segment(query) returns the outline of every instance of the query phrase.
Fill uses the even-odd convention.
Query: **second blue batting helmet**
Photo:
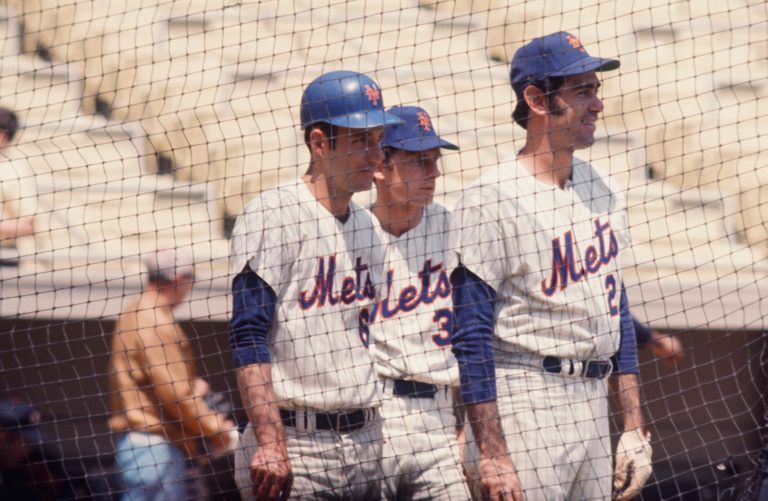
[[[363,74],[351,71],[334,71],[322,75],[310,83],[304,91],[301,103],[301,126],[303,130],[313,123],[322,122],[337,126],[349,128],[369,128],[400,124],[402,119],[385,112],[380,88],[373,79]]]

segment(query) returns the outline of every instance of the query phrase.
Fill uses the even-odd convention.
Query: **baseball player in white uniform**
[[[380,144],[385,127],[401,120],[385,112],[378,84],[363,74],[338,70],[318,77],[303,91],[301,119],[312,161],[306,174],[293,183],[263,193],[246,206],[233,231],[230,267],[233,278],[233,306],[230,337],[242,399],[250,421],[236,456],[236,480],[243,499],[329,499],[370,500],[380,498],[381,420],[378,411],[380,399],[373,357],[369,349],[368,316],[376,303],[377,249],[370,214],[350,201],[353,193],[371,188],[374,166],[384,161]]]
[[[493,499],[561,500],[628,499],[639,493],[651,470],[651,448],[640,408],[635,337],[621,278],[621,257],[629,242],[624,204],[605,177],[587,163],[574,157],[574,150],[591,146],[602,103],[597,94],[600,83],[596,72],[617,69],[619,61],[589,56],[577,37],[560,31],[534,40],[517,50],[511,66],[511,81],[519,102],[513,116],[527,132],[527,142],[518,155],[485,173],[463,193],[455,209],[451,233],[459,263],[451,275],[456,326],[452,343],[461,371],[462,392],[475,439],[467,449],[475,466],[476,484]],[[613,474],[608,417],[608,380],[612,372],[624,424]]]
[[[447,262],[446,240],[450,229],[449,213],[445,208],[433,202],[436,180],[440,174],[438,163],[442,149],[457,150],[457,146],[438,137],[427,111],[415,106],[397,106],[386,111],[404,120],[402,124],[387,128],[382,144],[385,161],[374,172],[377,197],[371,207],[381,242],[385,245],[384,282],[380,290],[381,300],[371,322],[371,332],[374,338],[377,369],[383,383],[384,397],[381,410],[385,441],[382,463],[385,498],[393,500],[464,500],[469,496],[459,462],[454,394],[458,388],[458,368],[450,350],[450,333],[453,322]]]

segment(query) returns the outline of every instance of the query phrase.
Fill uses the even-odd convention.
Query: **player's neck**
[[[424,208],[420,205],[391,203],[378,198],[373,204],[371,209],[385,231],[397,237],[402,235],[415,227],[420,223],[423,216]]]
[[[353,194],[349,192],[338,192],[328,181],[324,176],[314,176],[307,173],[302,179],[310,192],[326,210],[327,210],[336,218],[344,221],[349,214],[349,205]]]
[[[536,148],[528,142],[525,147],[518,153],[517,160],[529,170],[534,177],[541,181],[558,187],[563,189],[568,181],[572,178],[573,160],[573,150],[567,150],[555,151],[545,148]]]

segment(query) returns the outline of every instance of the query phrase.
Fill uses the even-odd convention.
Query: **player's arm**
[[[234,358],[241,397],[259,447],[251,459],[250,474],[253,485],[253,492],[257,499],[288,499],[293,481],[291,464],[288,455],[284,428],[279,412],[273,387],[267,337],[273,318],[276,306],[276,296],[272,288],[247,266],[233,281],[233,314],[230,323],[230,345]]]
[[[472,272],[460,265],[451,275],[452,294],[455,319],[455,328],[451,338],[454,354],[459,364],[462,397],[467,415],[467,420],[471,425],[480,454],[479,471],[482,492],[490,499],[508,499],[517,501],[522,499],[522,491],[515,467],[510,458],[496,403],[496,387],[492,340],[495,312],[496,292]]]
[[[614,374],[611,379],[612,393],[615,397],[617,406],[623,418],[623,430],[616,453],[616,464],[614,482],[614,499],[622,500],[630,499],[638,494],[652,472],[651,459],[650,433],[646,431],[641,405],[638,364],[637,359],[637,340],[632,316],[629,311],[627,295],[622,283],[620,306],[621,337],[619,350],[614,359]]]

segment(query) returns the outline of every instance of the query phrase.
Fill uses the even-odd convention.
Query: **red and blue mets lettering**
[[[410,285],[402,289],[397,295],[393,305],[391,305],[392,287],[394,279],[394,270],[389,270],[387,274],[386,287],[386,296],[381,302],[378,309],[383,319],[387,319],[395,316],[400,312],[408,312],[423,304],[428,305],[433,303],[438,298],[447,298],[451,295],[450,283],[446,272],[443,268],[443,263],[432,265],[432,260],[427,260],[418,275],[420,280],[420,288]],[[432,273],[439,272],[433,288]],[[373,314],[371,322],[379,312]]]
[[[583,266],[577,269],[575,253],[576,245],[571,229],[562,236],[565,242],[564,249],[560,246],[560,236],[552,239],[552,268],[549,280],[543,278],[541,285],[543,293],[548,296],[552,296],[556,291],[566,289],[570,282],[578,282],[590,275],[596,274],[604,266],[608,264],[618,256],[619,246],[616,237],[610,227],[610,222],[602,224],[598,218],[594,219],[595,228],[594,235],[597,239],[597,246],[592,245],[587,248],[583,255]]]
[[[356,258],[355,272],[354,276],[345,276],[342,280],[340,291],[334,291],[334,284],[336,264],[336,255],[327,256],[327,272],[326,268],[326,257],[318,257],[318,272],[315,279],[315,285],[310,294],[307,290],[300,291],[299,300],[300,307],[305,310],[314,306],[321,307],[325,305],[327,300],[329,305],[335,305],[339,303],[350,304],[356,301],[375,298],[375,288],[370,277],[369,266],[363,263],[360,257]],[[365,271],[365,279],[362,278]]]

